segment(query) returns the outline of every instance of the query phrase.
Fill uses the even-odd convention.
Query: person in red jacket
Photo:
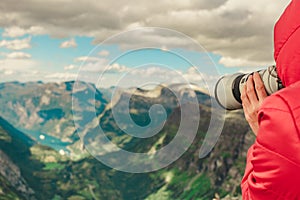
[[[243,200],[289,200],[300,199],[300,0],[293,0],[288,6],[275,25],[274,34],[274,56],[278,75],[282,82],[285,88],[267,97],[263,84],[258,73],[254,73],[248,80],[246,85],[241,95],[245,116],[256,137],[256,142],[248,149],[247,162],[244,176],[241,184]]]

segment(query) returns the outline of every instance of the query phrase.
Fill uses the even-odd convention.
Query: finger
[[[247,90],[247,85],[246,83],[243,87],[242,91],[241,92],[241,97],[240,97],[242,101],[243,104],[247,102],[248,103],[249,102],[248,97],[246,92]]]
[[[259,101],[264,100],[267,96],[266,90],[265,89],[264,84],[258,72],[255,72],[253,76],[254,84],[255,84],[255,88]]]
[[[253,77],[251,74],[248,78],[247,83],[246,81],[247,87],[247,95],[249,99],[250,102],[255,104],[256,102],[257,104],[258,100],[256,92],[254,86]]]
[[[244,114],[245,118],[247,121],[251,119],[250,118],[249,114],[251,111],[251,104],[248,98],[247,94],[246,90],[247,92],[247,84],[245,84],[241,93],[242,106],[244,111]]]

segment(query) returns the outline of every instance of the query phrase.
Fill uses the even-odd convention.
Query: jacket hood
[[[276,66],[278,73],[279,78],[281,79],[284,86],[288,86],[300,80],[300,0],[293,0],[288,6],[277,22],[275,26],[274,33],[274,57],[276,62]]]

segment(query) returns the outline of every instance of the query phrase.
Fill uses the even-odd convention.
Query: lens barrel
[[[228,75],[221,77],[216,84],[215,89],[215,97],[220,106],[228,110],[233,110],[242,108],[241,92],[243,89],[249,76],[254,73],[245,74],[239,73],[235,73],[237,74]],[[270,95],[283,87],[279,78],[278,77],[275,66],[271,66],[266,69],[258,71],[261,77],[265,87],[267,94]]]

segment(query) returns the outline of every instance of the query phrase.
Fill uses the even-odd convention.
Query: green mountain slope
[[[13,127],[7,122],[0,117],[0,171],[1,185],[0,187],[2,191],[1,198],[14,198],[18,196],[22,197],[30,198],[34,198],[34,192],[27,183],[26,178],[31,179],[32,171],[37,165],[34,163],[30,162],[29,156],[30,154],[29,149],[34,143],[31,139]],[[19,169],[21,165],[23,169]],[[35,179],[32,180],[36,181]]]
[[[78,155],[81,151],[81,147],[79,143],[79,138],[76,133],[73,121],[72,104],[72,92],[74,81],[69,81],[71,82],[57,83],[28,82],[26,83],[15,82],[1,83],[0,86],[0,111],[0,115],[7,120],[14,126],[21,130],[32,138],[40,143],[65,152],[70,154],[75,153]],[[102,96],[102,94],[96,89],[94,85],[86,83],[82,83],[80,89],[75,94],[87,94],[95,92],[95,99],[87,99],[84,103],[83,107],[93,104],[95,107],[96,115],[102,112],[107,102]]]
[[[227,114],[225,125],[218,142],[211,153],[204,159],[199,159],[199,149],[202,143],[210,121],[211,111],[208,101],[209,97],[203,93],[197,92],[201,117],[197,136],[187,152],[182,155],[181,158],[166,168],[150,175],[165,180],[161,184],[158,191],[147,197],[150,199],[159,196],[164,196],[165,199],[212,199],[216,192],[222,196],[226,194],[236,195],[240,195],[240,181],[244,172],[245,162],[245,153],[255,138],[248,134],[249,129],[242,112],[238,111]],[[130,113],[133,120],[139,125],[144,126],[150,122],[148,111],[152,104],[159,104],[164,106],[167,112],[168,118],[162,131],[153,137],[145,139],[133,137],[127,134],[117,125],[113,116],[112,108],[107,108],[99,119],[102,129],[106,132],[106,136],[113,142],[123,149],[133,152],[147,152],[156,151],[172,141],[178,129],[180,122],[181,112],[175,97],[169,89],[161,88],[160,95],[149,98],[149,95],[140,95],[141,92],[146,93],[145,91],[136,91],[136,93],[122,93],[115,104],[126,104],[126,95],[130,95]],[[126,115],[121,109],[118,116]],[[115,157],[116,153],[111,153],[110,157]],[[93,128],[90,132],[93,136]],[[219,118],[222,119],[221,113]]]
[[[0,199],[87,199],[137,199],[147,194],[157,190],[157,183],[159,179],[152,177],[148,174],[131,174],[119,172],[111,169],[105,166],[93,158],[89,157],[79,161],[72,161],[67,158],[62,156],[54,150],[48,147],[29,143],[20,139],[25,135],[15,129],[1,118],[0,123],[0,147],[1,167],[0,172],[7,172],[0,175],[1,182],[0,183]]]
[[[167,167],[156,172],[140,174],[133,174],[116,171],[104,165],[89,155],[74,160],[68,155],[60,154],[58,149],[54,149],[50,146],[43,146],[10,125],[10,121],[24,128],[27,120],[33,120],[28,122],[28,131],[45,131],[46,138],[49,135],[60,139],[64,138],[76,143],[76,148],[83,146],[74,130],[73,123],[70,114],[70,91],[74,83],[68,82],[59,84],[27,83],[7,83],[1,85],[0,90],[1,100],[5,108],[0,108],[0,113],[4,114],[8,122],[0,118],[0,160],[5,160],[0,171],[0,199],[18,198],[23,199],[117,199],[123,200],[146,199],[150,200],[155,199],[212,199],[216,193],[222,197],[228,194],[235,196],[240,195],[239,185],[244,170],[246,150],[255,138],[248,134],[249,129],[242,112],[238,111],[227,114],[225,125],[222,133],[212,152],[205,159],[198,159],[199,151],[209,124],[211,112],[210,105],[210,97],[200,91],[195,91],[198,99],[201,116],[197,135],[189,149],[176,161]],[[122,148],[134,152],[155,152],[172,141],[179,127],[181,111],[175,96],[168,88],[161,86],[149,91],[137,89],[121,91],[113,104],[108,104],[106,100],[102,97],[102,93],[98,91],[98,112],[97,119],[111,141]],[[135,123],[141,126],[149,124],[150,120],[148,110],[154,104],[162,105],[166,108],[167,120],[162,130],[154,136],[146,139],[133,137],[125,133],[116,123],[112,114],[113,106],[122,105],[128,96],[130,96],[130,114]],[[91,137],[98,135],[92,127],[85,127]],[[183,95],[187,95],[180,85],[175,86]],[[43,96],[49,92],[47,108]],[[56,126],[61,126],[58,132],[52,133]],[[106,98],[111,94],[106,90]],[[89,85],[81,91],[86,92]],[[127,114],[120,111],[120,116]],[[68,131],[71,127],[72,131]]]

